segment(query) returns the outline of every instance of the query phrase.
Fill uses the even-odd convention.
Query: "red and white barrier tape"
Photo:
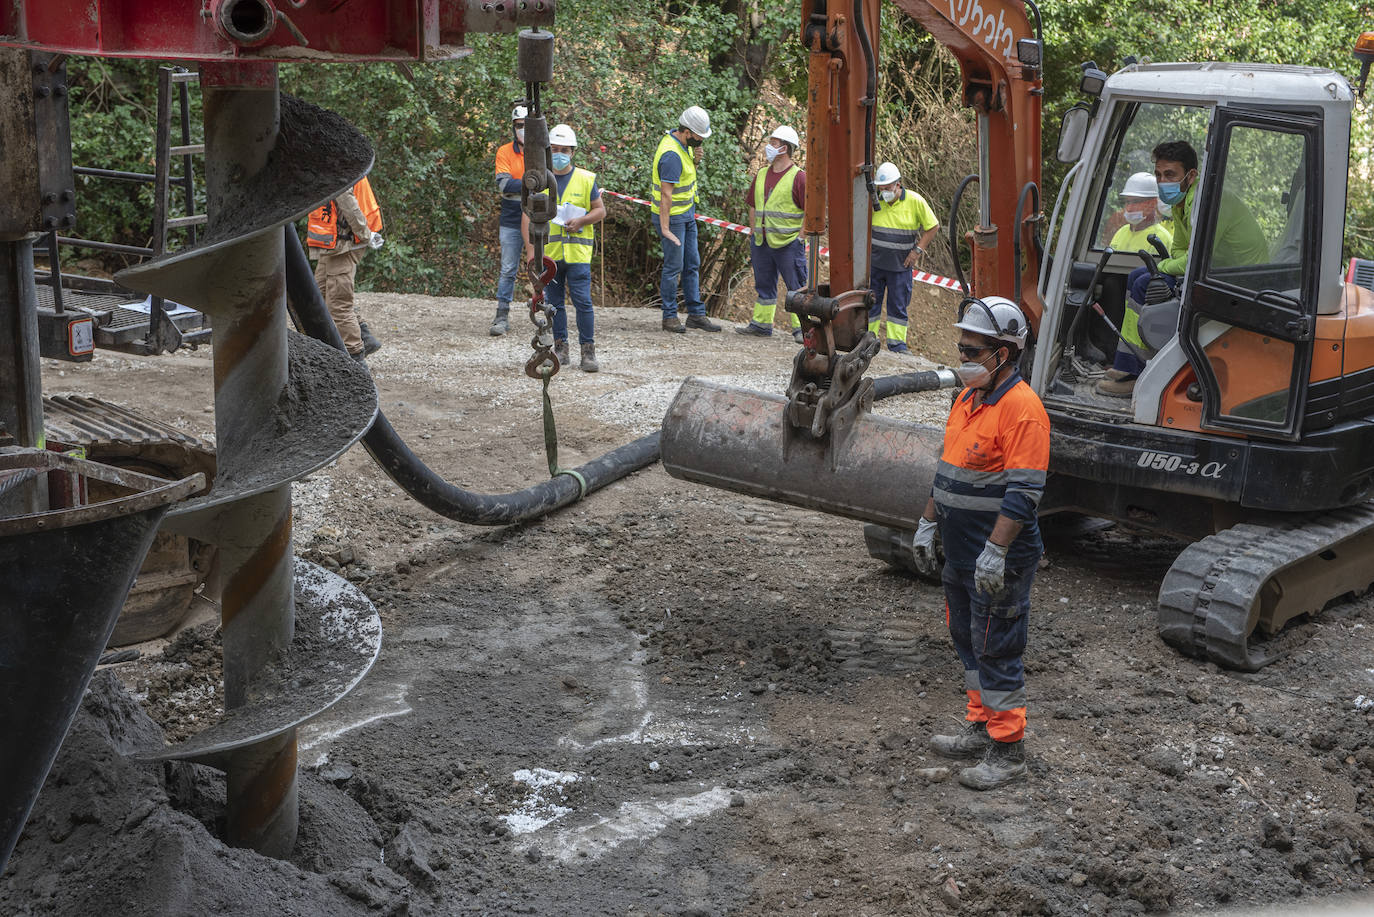
[[[958,280],[914,269],[912,274],[915,281],[956,291],[962,290]],[[707,216],[697,213],[695,217],[697,221],[747,235],[751,234],[751,227],[717,218]],[[603,188],[603,193],[644,206],[652,206],[651,201]],[[829,249],[823,246],[818,254],[823,258],[829,258]]]

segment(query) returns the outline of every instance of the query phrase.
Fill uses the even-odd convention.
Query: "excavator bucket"
[[[661,436],[661,459],[666,470],[674,477],[749,495],[900,529],[914,529],[929,497],[942,443],[943,430],[860,412],[843,427],[816,438],[786,422],[787,400],[779,395],[762,393],[694,377],[686,379],[665,416]]]
[[[162,518],[171,505],[203,487],[205,478],[198,473],[175,483],[48,451],[0,455],[0,491],[48,475],[51,492],[61,484],[75,492],[84,491],[86,479],[122,489],[126,495],[95,503],[0,519],[0,698],[0,737],[0,872],[4,868],[59,749],[136,574]]]

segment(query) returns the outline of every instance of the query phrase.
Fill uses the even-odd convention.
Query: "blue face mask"
[[[560,171],[567,168],[571,163],[571,158],[570,154],[562,153],[552,153],[552,165],[554,169]]]
[[[1171,205],[1176,204],[1183,200],[1185,193],[1182,189],[1180,182],[1158,182],[1158,197],[1165,203]]]

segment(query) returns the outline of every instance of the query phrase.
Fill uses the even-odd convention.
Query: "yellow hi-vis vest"
[[[883,202],[872,218],[872,266],[878,269],[888,271],[899,271],[904,269],[903,260],[916,246],[922,232],[936,225],[937,221],[924,198],[912,191],[903,188],[901,197],[891,203]]]
[[[784,248],[796,239],[803,225],[804,211],[796,206],[792,196],[795,180],[801,170],[794,163],[778,181],[765,200],[763,196],[768,168],[760,169],[755,179],[753,193],[753,223],[751,229],[757,244],[767,243],[771,247],[777,249]]]
[[[680,143],[671,132],[667,132],[660,141],[654,158],[652,172],[652,185],[649,192],[652,212],[656,215],[660,214],[661,182],[659,169],[662,158],[666,152],[671,151],[678,153],[683,169],[679,179],[673,186],[673,195],[670,216],[685,213],[693,206],[697,198],[696,187],[697,172],[691,151]]]
[[[594,238],[594,225],[588,225],[576,232],[569,232],[563,227],[549,223],[549,239],[544,252],[551,259],[569,264],[592,262]],[[559,204],[570,203],[590,212],[592,203],[591,196],[596,177],[594,173],[575,167],[559,200]]]

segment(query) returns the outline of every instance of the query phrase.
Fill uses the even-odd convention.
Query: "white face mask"
[[[1127,223],[1134,226],[1140,224],[1145,218],[1146,214],[1141,211],[1124,211],[1123,216]]]
[[[981,388],[987,384],[991,375],[987,368],[980,363],[964,362],[956,371],[958,378],[964,386],[972,388]]]
[[[1169,217],[1173,208],[1169,205],[1162,202],[1157,203],[1157,215],[1163,218]]]
[[[525,135],[525,131],[522,127],[515,130],[515,136],[518,142],[524,144]]]
[[[880,196],[883,201],[890,203],[897,199],[898,193],[894,188],[880,191]]]
[[[765,156],[767,161],[771,163],[782,153],[782,149],[771,145],[765,146]]]
[[[1000,362],[990,370],[985,365],[988,357],[993,356],[997,351],[992,351],[980,362],[965,360],[955,372],[959,379],[966,387],[977,389],[984,389],[989,388],[995,376],[1003,367],[1006,363]]]

